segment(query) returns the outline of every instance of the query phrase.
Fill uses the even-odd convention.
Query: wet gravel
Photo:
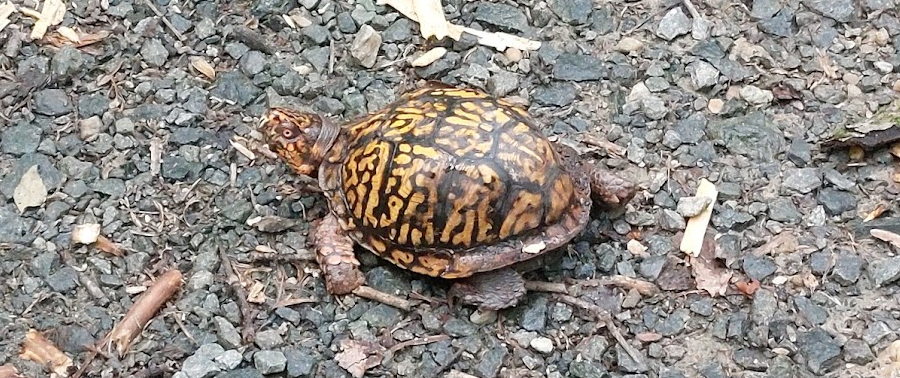
[[[538,51],[497,51],[466,36],[458,41],[425,41],[416,23],[374,1],[287,0],[155,2],[166,22],[142,1],[114,0],[73,4],[61,24],[88,33],[111,33],[96,43],[76,48],[29,39],[31,21],[18,13],[0,34],[0,293],[0,364],[13,364],[26,377],[47,376],[48,368],[17,357],[27,329],[40,330],[79,366],[155,277],[174,267],[184,272],[185,285],[148,325],[128,355],[99,357],[87,368],[91,376],[128,376],[145,372],[185,378],[232,377],[349,377],[335,359],[344,339],[373,342],[386,347],[443,333],[447,339],[401,348],[368,372],[371,376],[582,377],[883,377],[888,350],[900,330],[898,249],[868,236],[873,227],[900,232],[898,160],[883,147],[860,153],[823,144],[853,124],[897,104],[900,74],[900,4],[895,0],[693,1],[702,19],[681,2],[599,3],[583,0],[501,2],[445,0],[444,10],[453,23],[489,31],[502,31],[543,42]],[[560,282],[622,275],[656,283],[663,291],[651,296],[615,286],[583,287],[578,298],[608,310],[641,361],[635,361],[591,313],[547,293],[530,293],[519,307],[491,315],[445,304],[447,283],[398,270],[364,252],[360,256],[370,287],[418,300],[409,312],[352,296],[338,298],[327,295],[307,243],[310,222],[326,213],[318,196],[296,190],[302,183],[266,154],[255,128],[258,116],[270,105],[299,106],[344,119],[377,110],[422,79],[476,87],[525,105],[542,123],[545,132],[637,182],[642,190],[621,218],[595,220],[560,261],[530,274],[530,279]],[[712,297],[698,287],[678,242],[689,218],[706,205],[694,195],[701,178],[714,183],[719,191],[710,226],[716,261],[734,276],[725,295]],[[71,242],[73,225],[100,223],[102,234],[123,247],[123,257]],[[42,205],[19,211],[13,196],[28,171],[34,166],[48,193]],[[251,295],[252,324],[246,324],[220,254],[226,254]],[[448,48],[446,55],[424,67],[411,67],[411,60],[436,45]],[[192,65],[192,59],[205,59],[218,72],[212,80]],[[734,283],[758,280],[757,290],[743,293]],[[861,220],[880,205],[886,210],[870,223]],[[619,149],[597,147],[597,140],[617,145]],[[242,339],[246,328],[255,331],[253,340]]]

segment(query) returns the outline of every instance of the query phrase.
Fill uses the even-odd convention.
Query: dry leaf
[[[135,338],[139,335],[146,325],[155,315],[161,307],[182,285],[182,273],[176,269],[172,269],[161,276],[132,306],[126,314],[115,327],[111,330],[106,339],[111,344],[115,344],[119,356],[124,356]]]
[[[418,19],[428,21],[420,24],[420,33],[426,39],[434,36],[436,40],[441,40],[450,34],[449,25],[444,14],[442,5],[440,0],[418,0],[413,2],[413,7]]]
[[[642,332],[635,335],[635,336],[637,340],[645,343],[650,342],[654,342],[659,340],[663,338],[660,334],[653,332]]]
[[[900,158],[900,142],[897,142],[892,146],[890,150],[891,154],[892,154],[897,157]]]
[[[760,282],[757,280],[752,280],[748,282],[742,281],[737,282],[735,285],[739,291],[748,296],[752,296],[755,292],[760,286]]]
[[[255,153],[254,153],[249,149],[242,144],[234,140],[230,140],[231,145],[240,153],[250,160],[255,160],[256,158]]]
[[[208,78],[214,80],[216,76],[216,71],[214,67],[202,57],[191,57],[191,63],[192,67]]]
[[[680,250],[691,256],[695,257],[700,254],[706,232],[718,193],[716,187],[710,182],[702,178],[697,190],[696,197],[706,197],[711,199],[710,204],[698,215],[689,219],[686,226],[680,247]]]
[[[886,230],[880,229],[873,229],[869,231],[871,235],[876,238],[891,244],[896,248],[900,248],[900,235]]]
[[[447,51],[447,49],[443,47],[437,47],[430,50],[412,61],[411,65],[414,67],[422,67],[427,66],[445,55]]]
[[[818,63],[828,78],[834,79],[838,77],[834,67],[832,65],[830,59],[827,54],[823,51],[819,51],[817,58]]]
[[[698,289],[707,291],[713,297],[721,295],[725,295],[730,280],[733,274],[730,270],[724,268],[716,261],[715,252],[716,242],[712,236],[708,236],[703,239],[699,255],[695,257],[691,256],[688,257]]]
[[[30,328],[21,347],[20,358],[28,360],[44,365],[49,365],[52,372],[61,376],[68,376],[67,371],[69,367],[73,365],[72,359],[66,355],[54,345],[39,332]]]
[[[100,238],[101,226],[100,224],[81,224],[73,227],[71,239],[74,244],[82,244],[89,245],[95,243]]]
[[[93,246],[103,252],[114,256],[121,257],[124,255],[121,248],[118,244],[113,242],[107,238],[101,235]]]
[[[22,377],[18,374],[18,370],[13,365],[9,364],[4,364],[6,365],[0,366],[0,378],[20,378]]]
[[[770,255],[793,252],[797,250],[799,246],[799,242],[797,238],[794,234],[785,232],[787,233],[780,233],[761,246],[755,249],[752,253],[756,256],[760,257]]]
[[[9,1],[0,6],[0,32],[10,23],[9,17],[16,11],[16,7]]]
[[[872,220],[873,220],[879,216],[885,211],[887,210],[887,205],[883,203],[880,203],[870,212],[867,215],[863,220],[863,222],[868,222]]]
[[[341,343],[341,352],[335,355],[334,359],[338,364],[356,378],[362,378],[365,374],[366,370],[381,364],[385,348],[379,344],[365,341],[360,341],[348,339],[344,339]]]
[[[15,189],[13,195],[14,201],[21,214],[26,209],[30,207],[37,207],[43,204],[47,197],[47,190],[38,172],[38,166],[34,165],[27,170],[20,180],[18,185]]]
[[[254,281],[249,290],[248,291],[248,296],[247,300],[251,303],[265,303],[267,298],[264,291],[265,285],[258,281]]]
[[[150,140],[150,171],[152,176],[156,176],[160,173],[161,159],[162,141],[155,137]]]

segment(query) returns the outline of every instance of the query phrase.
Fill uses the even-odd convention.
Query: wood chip
[[[433,36],[436,40],[440,40],[450,35],[450,28],[444,14],[442,5],[440,0],[418,0],[413,2],[413,9],[417,16],[421,20],[426,20],[428,21],[420,24],[420,32],[423,37],[427,39]]]
[[[182,273],[176,269],[172,269],[159,277],[155,284],[146,291],[132,306],[123,318],[109,333],[106,340],[110,345],[115,344],[116,350],[120,356],[124,356],[128,351],[132,343],[158,311],[176,292],[182,286]]]
[[[900,235],[886,230],[880,229],[873,229],[869,231],[871,235],[876,238],[891,244],[896,248],[900,248]]]
[[[248,159],[250,160],[254,160],[256,159],[256,155],[249,149],[242,144],[234,140],[230,140],[231,145],[240,153]]]
[[[162,141],[155,137],[150,140],[150,168],[151,176],[156,176],[160,173],[162,145]]]
[[[883,212],[887,210],[887,205],[883,203],[879,203],[872,211],[871,210],[863,220],[863,222],[868,222],[873,220],[880,216]]]
[[[66,26],[62,26],[57,29],[57,32],[68,40],[74,43],[79,44],[81,43],[81,38],[78,32]]]
[[[47,189],[42,180],[38,172],[38,166],[34,165],[27,170],[14,190],[13,198],[18,210],[22,213],[28,208],[41,206],[47,198]]]
[[[0,6],[0,32],[11,22],[9,18],[16,10],[16,8],[9,0],[7,2]]]
[[[20,12],[36,19],[30,36],[32,40],[37,40],[43,38],[50,26],[55,26],[60,24],[64,17],[66,10],[65,4],[60,0],[46,0],[40,12],[26,8],[20,8]]]
[[[698,215],[689,219],[687,223],[680,247],[680,250],[693,257],[699,256],[707,229],[718,193],[716,187],[710,182],[705,179],[702,179],[696,193],[696,197],[707,197],[711,199],[711,203]]]
[[[205,76],[210,80],[214,80],[216,77],[216,71],[214,67],[205,59],[199,56],[191,57],[191,63],[192,67]]]
[[[542,240],[540,242],[532,244],[527,245],[522,248],[522,251],[525,253],[534,254],[542,252],[546,247],[546,242],[545,244]]]
[[[436,47],[423,54],[411,62],[412,67],[422,67],[427,66],[439,59],[445,55],[447,51],[447,49],[443,47]]]
[[[47,339],[41,333],[31,328],[26,334],[25,339],[21,347],[20,358],[35,362],[39,364],[49,366],[51,371],[56,374],[63,377],[68,376],[67,369],[74,364],[72,359],[65,354]]]

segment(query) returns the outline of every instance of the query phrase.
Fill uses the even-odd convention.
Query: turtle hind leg
[[[498,270],[485,272],[476,274],[468,278],[456,281],[449,290],[448,296],[451,300],[458,299],[464,304],[477,306],[481,309],[488,310],[499,310],[517,305],[526,293],[525,282],[519,273],[509,267]]]
[[[336,295],[348,294],[364,283],[365,277],[359,269],[360,262],[356,259],[353,249],[354,244],[352,240],[342,228],[333,214],[328,214],[317,226],[313,235],[313,245],[315,249],[317,261],[323,273],[327,291],[331,294]]]

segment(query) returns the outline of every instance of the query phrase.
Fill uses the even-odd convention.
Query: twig
[[[699,12],[692,2],[689,0],[683,0],[683,2],[686,8],[687,8],[693,19],[702,19],[703,17]]]
[[[624,338],[614,321],[610,313],[604,309],[596,305],[568,295],[559,294],[557,297],[561,301],[585,310],[593,314],[598,320],[604,324],[617,341],[627,353],[639,366],[646,367],[644,360],[637,350]]]
[[[254,331],[251,325],[254,314],[254,311],[248,301],[248,293],[241,284],[240,280],[234,270],[231,258],[225,253],[225,249],[220,247],[219,253],[222,264],[225,269],[227,277],[227,282],[231,287],[241,313],[242,323],[242,340],[247,343],[252,343],[254,338]]]
[[[609,285],[621,287],[627,289],[636,289],[641,295],[648,296],[652,296],[658,294],[660,290],[657,285],[651,282],[631,277],[619,275],[612,276],[590,280],[576,281],[576,284],[582,286],[588,286]]]
[[[244,26],[234,28],[233,33],[237,39],[245,44],[252,49],[271,55],[275,55],[275,50],[267,43],[265,37],[254,31]]]
[[[110,331],[105,340],[106,344],[115,344],[119,356],[124,356],[132,342],[140,333],[146,325],[155,315],[159,309],[182,285],[182,273],[177,269],[172,269],[158,278],[155,284],[148,289],[133,305],[117,325]]]
[[[354,294],[360,297],[372,300],[395,307],[399,308],[405,311],[409,311],[411,307],[411,303],[407,300],[391,294],[379,291],[371,287],[363,285],[353,290],[353,294]]]
[[[543,292],[547,292],[563,294],[569,294],[568,286],[563,283],[557,283],[541,281],[525,281],[525,286],[526,290],[530,291]]]
[[[176,37],[180,41],[184,41],[185,38],[171,23],[159,10],[156,6],[152,4],[150,0],[144,0],[145,5],[147,5],[161,20],[172,32]]]

